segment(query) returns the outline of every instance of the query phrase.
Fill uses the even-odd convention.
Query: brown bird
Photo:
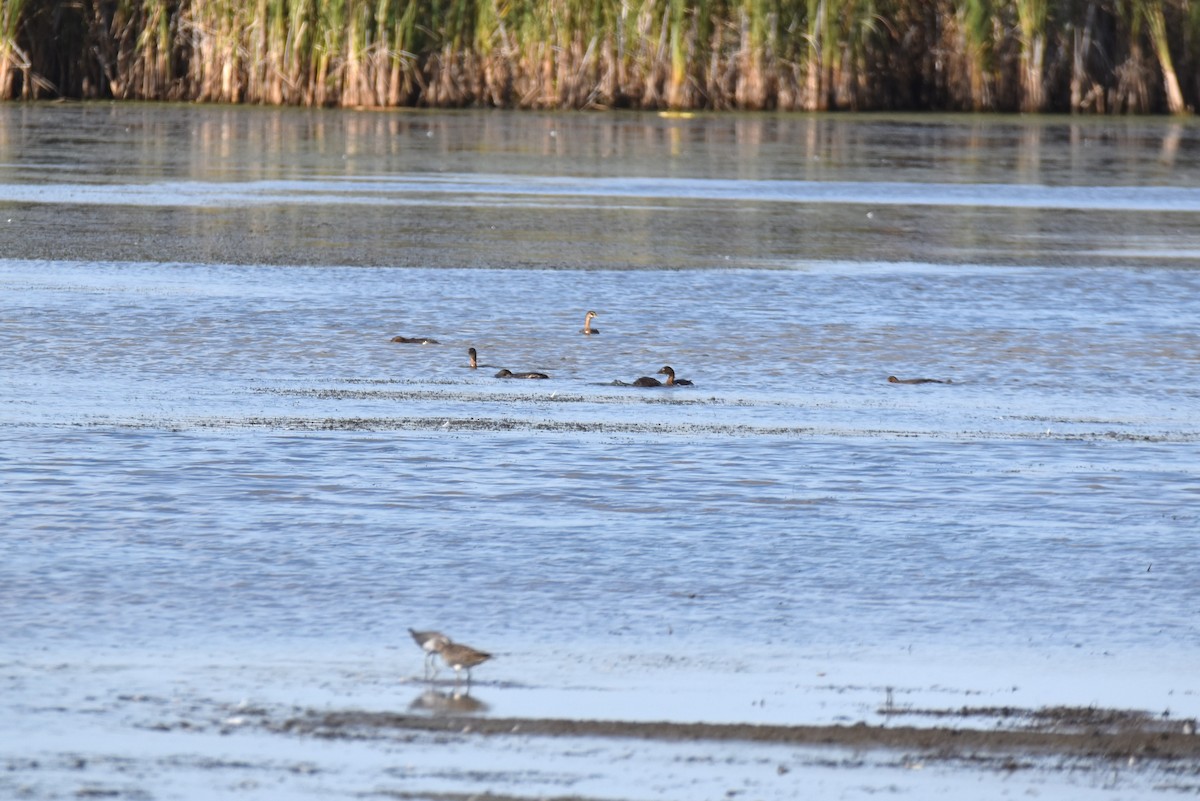
[[[659,370],[657,374],[667,375],[666,382],[661,382],[654,378],[644,376],[637,379],[633,382],[634,386],[646,387],[667,386],[689,386],[694,385],[692,381],[685,379],[676,379],[674,370],[669,366],[665,366]]]
[[[425,337],[407,337],[400,335],[398,335],[390,339],[390,342],[410,344],[439,344],[437,340]]]
[[[440,647],[451,642],[447,636],[437,631],[418,631],[408,628],[409,632],[415,642],[425,653],[425,676],[429,675],[431,666],[436,670],[433,660]]]
[[[952,383],[949,379],[945,380],[926,378],[916,378],[900,379],[893,375],[888,377],[887,382],[895,384],[914,384],[937,383]]]
[[[589,310],[585,316],[585,323],[583,329],[579,332],[585,335],[591,335],[600,333],[599,329],[593,328],[591,326],[591,322],[598,314],[594,311]]]
[[[465,670],[467,674],[467,683],[469,688],[471,679],[470,669],[492,658],[491,654],[477,650],[466,645],[448,641],[440,644],[437,650],[444,663],[455,670],[456,678],[456,684],[460,679],[460,671]]]
[[[498,378],[537,379],[547,379],[550,377],[547,374],[539,372],[519,372],[515,373],[507,369],[502,369],[494,375]]]

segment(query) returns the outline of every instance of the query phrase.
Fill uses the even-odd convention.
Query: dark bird
[[[663,366],[657,374],[668,376],[664,383],[654,378],[645,376],[637,378],[633,383],[634,386],[646,387],[667,386],[689,386],[694,385],[692,381],[685,379],[676,379],[674,370],[669,366]]]
[[[437,340],[425,337],[406,337],[398,335],[391,338],[390,342],[410,344],[439,344]]]
[[[915,384],[938,383],[943,384],[952,383],[949,379],[945,380],[928,378],[916,378],[900,379],[893,375],[887,378],[887,382],[895,384]]]
[[[546,379],[550,377],[546,374],[537,372],[519,372],[515,373],[507,369],[503,369],[495,374],[496,378],[540,379]]]

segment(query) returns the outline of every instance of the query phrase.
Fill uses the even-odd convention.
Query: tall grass
[[[992,60],[993,18],[989,0],[958,0],[956,11],[956,21],[961,31],[962,38],[959,46],[966,64],[970,103],[973,110],[983,110],[991,106],[993,93]]]
[[[25,78],[20,85],[24,95],[28,97],[30,90],[24,86],[28,79],[30,66],[29,57],[21,48],[18,41],[18,32],[25,0],[0,0],[0,92],[6,97],[13,97],[17,88],[17,73],[23,73]]]
[[[376,107],[407,105],[538,108],[807,109],[953,109],[1096,112],[1153,111],[1188,114],[1200,95],[1200,0],[0,0],[0,98],[69,96]]]
[[[1044,65],[1047,46],[1047,24],[1049,17],[1049,0],[1013,0],[1018,20],[1020,54],[1019,59],[1019,74],[1021,90],[1021,110],[1027,112],[1037,112],[1042,110],[1046,103],[1044,75]]]

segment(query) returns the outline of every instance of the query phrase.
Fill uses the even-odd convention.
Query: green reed
[[[0,96],[10,98],[55,96],[104,97],[345,106],[482,105],[535,108],[625,107],[691,109],[947,109],[1108,112],[1145,109],[1187,114],[1200,94],[1200,2],[1196,0],[250,0],[0,0]]]
[[[956,11],[962,35],[961,50],[967,67],[970,103],[972,109],[978,111],[990,107],[992,92],[992,14],[990,0],[958,0]]]
[[[18,32],[25,0],[0,0],[0,93],[7,97],[14,96],[17,83],[17,72],[28,70],[29,62],[27,54],[22,50],[18,41]],[[24,94],[29,95],[27,89]]]

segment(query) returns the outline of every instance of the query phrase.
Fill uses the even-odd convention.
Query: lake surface
[[[185,799],[238,789],[242,797],[375,791],[552,793],[615,798],[718,798],[739,781],[765,799],[820,785],[830,797],[862,797],[889,787],[952,796],[979,779],[952,771],[918,777],[885,763],[851,779],[794,750],[769,757],[793,768],[755,785],[758,756],[737,751],[726,772],[673,768],[677,781],[653,787],[647,778],[687,759],[668,749],[618,778],[621,746],[600,746],[592,760],[517,749],[554,776],[495,772],[513,756],[508,745],[422,746],[415,773],[396,776],[387,751],[330,752],[264,737],[154,731],[183,712],[223,721],[239,704],[404,709],[427,689],[406,627],[437,628],[498,656],[475,671],[472,696],[497,715],[789,723],[876,722],[886,689],[916,707],[1098,705],[1200,715],[1200,610],[1200,125],[1161,120],[347,112],[132,105],[0,106],[0,588],[2,751],[12,755],[0,792],[38,798],[93,790]],[[1158,794],[1161,776],[1034,778],[994,792]],[[694,387],[621,386],[669,364]],[[496,380],[500,367],[549,373],[547,381]],[[253,766],[211,768],[231,747]],[[438,345],[393,344],[395,334],[436,337]],[[600,335],[578,334],[590,308]],[[948,383],[889,384],[888,375]]]

